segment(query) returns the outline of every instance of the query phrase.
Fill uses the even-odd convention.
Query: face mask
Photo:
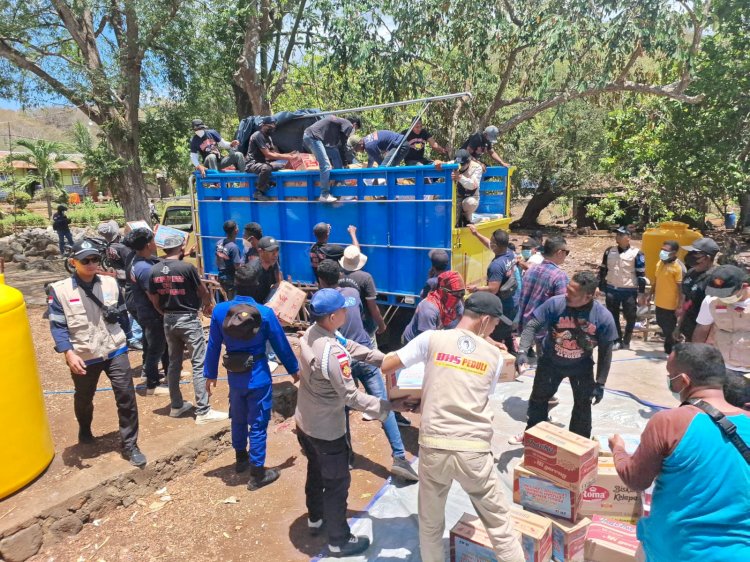
[[[522,257],[527,260],[531,257],[531,250],[525,250],[525,249],[521,251]]]
[[[685,257],[685,264],[687,268],[692,268],[696,265],[700,258],[700,254],[697,252],[689,252]]]
[[[662,261],[668,261],[670,258],[670,252],[669,252],[662,250],[661,250],[659,254],[659,259]]]
[[[200,139],[201,138],[205,135],[205,130],[201,129],[195,131],[196,137],[197,135]]]
[[[678,375],[674,376],[676,377],[672,377],[668,378],[668,382],[667,384],[668,388],[675,399],[677,401],[681,403],[682,399],[679,392],[675,392],[672,388],[672,381],[680,376]]]

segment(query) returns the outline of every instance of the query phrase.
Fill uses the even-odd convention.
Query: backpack
[[[514,270],[516,266],[515,261],[507,273],[508,279],[503,283],[498,291],[497,296],[502,300],[506,300],[513,297],[516,292],[518,287],[518,283],[515,275]]]

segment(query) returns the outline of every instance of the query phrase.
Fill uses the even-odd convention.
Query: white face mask
[[[666,261],[670,259],[670,252],[666,252],[668,251],[661,250],[659,254],[659,259],[663,261]]]
[[[200,139],[201,138],[205,135],[205,131],[204,129],[200,129],[195,131],[196,137],[197,135]]]
[[[675,399],[677,401],[681,403],[682,399],[679,392],[675,392],[672,388],[672,381],[680,376],[681,375],[676,375],[676,376],[668,378],[668,385],[667,383],[668,388]]]

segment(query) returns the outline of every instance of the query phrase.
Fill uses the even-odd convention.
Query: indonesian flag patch
[[[340,365],[343,377],[350,380],[352,379],[352,373],[348,354],[344,353],[337,353],[336,357]]]

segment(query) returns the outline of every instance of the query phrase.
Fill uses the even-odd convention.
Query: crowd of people
[[[256,490],[279,479],[279,470],[265,466],[267,431],[272,405],[272,381],[268,358],[274,354],[298,387],[296,433],[307,462],[305,489],[309,532],[326,534],[332,556],[349,556],[368,550],[369,538],[352,535],[345,516],[354,457],[348,410],[361,411],[366,419],[380,421],[393,458],[392,474],[419,483],[419,534],[423,561],[442,561],[445,499],[454,480],[469,494],[500,560],[523,561],[522,549],[511,528],[507,505],[491,451],[492,411],[488,402],[504,362],[500,350],[514,354],[519,374],[536,358],[536,372],[528,403],[527,429],[547,419],[562,379],[570,381],[574,403],[568,429],[588,439],[592,430],[592,406],[603,400],[613,352],[629,348],[639,308],[655,301],[657,321],[663,330],[669,386],[685,406],[657,414],[648,422],[639,449],[631,457],[617,435],[610,440],[618,471],[627,485],[642,491],[658,478],[651,517],[643,519],[639,535],[651,560],[688,559],[703,548],[748,556],[750,500],[721,488],[716,477],[745,489],[750,485],[750,454],[737,443],[750,440],[750,400],[746,375],[750,370],[750,282],[746,271],[734,266],[714,266],[719,247],[708,237],[688,245],[685,265],[677,259],[678,242],[664,242],[654,280],[646,279],[643,254],[630,244],[630,231],[619,229],[597,272],[579,270],[570,278],[561,268],[570,252],[564,237],[535,235],[523,239],[519,255],[505,230],[496,230],[488,239],[470,224],[470,232],[493,254],[483,284],[466,284],[460,273],[451,270],[448,252],[433,249],[421,300],[401,337],[403,348],[386,355],[378,349],[377,336],[387,329],[377,303],[377,288],[353,225],[348,229],[351,245],[330,244],[331,225],[320,223],[313,228],[309,258],[318,286],[308,304],[312,324],[300,337],[300,352],[296,356],[274,311],[266,305],[283,277],[279,264],[279,243],[256,222],[240,226],[228,220],[216,251],[224,302],[215,305],[196,268],[182,259],[185,249],[182,237],[166,237],[163,257],[157,257],[153,232],[141,227],[122,237],[116,224],[104,223],[99,230],[108,239],[114,271],[101,271],[99,251],[84,240],[74,245],[71,259],[76,273],[50,287],[49,319],[56,350],[64,354],[75,385],[74,405],[81,444],[92,443],[93,394],[102,371],[110,378],[117,406],[124,456],[139,467],[147,462],[138,445],[138,414],[128,352],[134,324],[141,326],[146,397],[169,396],[172,418],[195,412],[195,423],[221,422],[229,416],[210,407],[221,363],[228,373],[232,443],[237,473],[249,472],[248,490]],[[409,396],[389,401],[383,376],[418,363],[425,364],[421,399]],[[407,457],[400,428],[413,423],[401,412],[420,411],[419,474]],[[183,399],[179,381],[185,350],[190,358],[195,404]],[[731,436],[712,421],[717,414],[735,429]],[[211,317],[207,340],[198,314]],[[318,140],[311,132],[306,141],[314,151]],[[521,436],[511,436],[510,443],[521,444]]]

